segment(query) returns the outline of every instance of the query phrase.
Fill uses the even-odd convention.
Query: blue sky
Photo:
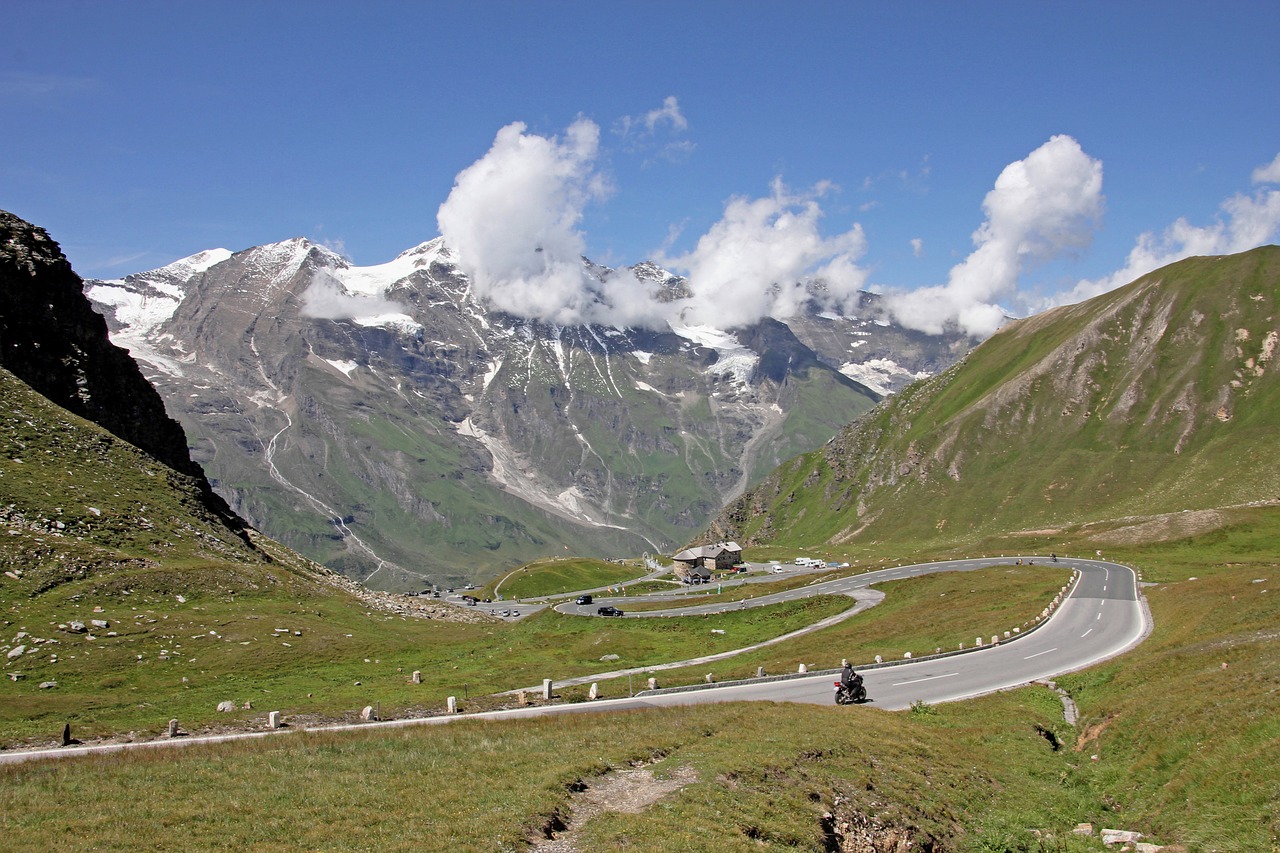
[[[360,265],[378,264],[441,232],[442,204],[472,275],[489,278],[495,300],[562,293],[503,250],[524,240],[615,266],[655,258],[695,279],[718,305],[737,290],[755,293],[778,281],[751,281],[743,265],[766,266],[769,277],[825,275],[848,291],[863,286],[896,294],[921,329],[947,321],[985,335],[993,307],[1020,313],[1098,292],[1181,254],[1227,251],[1280,239],[1280,59],[1273,2],[822,3],[692,2],[153,3],[52,1],[8,3],[0,36],[0,205],[48,229],[84,277],[119,277],[217,246],[237,250],[301,235],[329,245]],[[789,298],[774,296],[743,308],[777,314]],[[524,204],[509,210],[510,194],[524,190]]]

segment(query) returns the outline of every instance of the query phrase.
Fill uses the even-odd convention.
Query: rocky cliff
[[[43,230],[8,212],[0,211],[0,365],[55,404],[95,423],[196,482],[205,504],[230,526],[237,529],[244,525],[213,491],[199,465],[192,460],[182,426],[167,415],[163,401],[126,350],[111,344],[106,323],[83,295],[83,283],[70,266],[57,243]]]

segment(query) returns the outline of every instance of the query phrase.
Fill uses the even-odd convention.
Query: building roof
[[[673,560],[689,562],[704,558],[713,558],[725,552],[733,552],[740,553],[742,549],[736,542],[722,542],[711,545],[707,545],[685,550],[673,556]]]

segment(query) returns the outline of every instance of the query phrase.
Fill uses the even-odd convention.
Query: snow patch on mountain
[[[889,359],[872,359],[861,363],[847,362],[838,369],[840,373],[883,396],[893,394],[894,390],[912,382],[933,375],[926,371],[911,372]]]
[[[344,374],[346,377],[350,378],[352,372],[359,366],[355,361],[344,360],[322,359],[327,363]]]
[[[218,248],[199,252],[186,258],[181,259],[159,269],[154,273],[170,273],[175,277],[185,281],[200,273],[204,272],[216,265],[230,258],[233,253],[225,248]]]
[[[449,255],[440,238],[410,248],[387,263],[365,267],[347,266],[333,270],[333,274],[350,294],[369,297],[381,297],[386,295],[396,284],[420,270],[427,269],[438,260],[448,260]]]
[[[404,334],[413,335],[425,328],[407,314],[394,312],[364,317],[356,317],[352,320],[358,325],[365,327],[378,327],[400,332]]]
[[[114,317],[117,328],[112,338],[117,345],[126,346],[125,339],[138,338],[157,328],[172,316],[183,296],[183,290],[175,285],[164,284],[147,292],[134,289],[121,279],[94,283],[86,288],[86,294],[92,301],[114,309]]]
[[[733,333],[706,326],[695,326],[670,324],[673,332],[699,346],[715,350],[719,356],[716,362],[703,372],[709,375],[730,375],[733,381],[740,385],[747,385],[751,375],[759,361],[759,355],[741,344]]]

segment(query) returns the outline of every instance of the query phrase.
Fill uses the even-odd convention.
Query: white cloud
[[[823,213],[817,199],[832,188],[823,183],[801,196],[789,192],[779,179],[774,181],[772,196],[754,199],[735,197],[726,204],[723,218],[699,239],[691,253],[661,259],[662,264],[687,275],[692,298],[682,305],[685,320],[728,328],[751,323],[768,316],[780,318],[794,315],[808,299],[816,297],[826,307],[840,309],[850,306],[868,276],[856,263],[867,247],[860,225],[834,237],[823,237],[818,226]],[[813,291],[808,285],[820,281],[825,287]]]
[[[1276,158],[1269,164],[1256,168],[1252,174],[1252,180],[1254,184],[1269,183],[1280,183],[1280,154],[1277,154]]]
[[[973,236],[976,249],[949,272],[948,283],[907,292],[888,292],[885,296],[886,309],[904,326],[935,334],[953,326],[974,337],[990,336],[1002,323],[1006,313],[998,301],[1015,294],[1020,275],[1034,265],[1088,245],[1103,209],[1102,162],[1089,157],[1072,137],[1058,134],[1024,158],[1005,167],[982,203],[987,218]]]
[[[678,100],[675,96],[667,96],[661,106],[638,116],[623,116],[614,123],[613,132],[620,138],[623,151],[644,156],[650,162],[660,159],[672,162],[681,162],[687,159],[696,147],[693,142],[680,137],[688,128],[688,122],[680,108]],[[665,128],[666,133],[658,133]]]
[[[302,310],[305,315],[320,319],[351,319],[356,320],[393,314],[408,314],[408,308],[394,301],[381,297],[357,295],[347,292],[340,280],[327,272],[317,271],[313,276],[310,284],[302,296]]]
[[[1148,231],[1140,235],[1121,269],[1101,279],[1081,281],[1073,288],[1048,300],[1049,305],[1073,304],[1125,285],[1150,272],[1187,257],[1238,253],[1266,244],[1280,235],[1280,190],[1261,189],[1252,195],[1236,194],[1221,204],[1221,214],[1214,223],[1204,226],[1194,226],[1184,217],[1180,217],[1159,235]],[[1252,175],[1254,183],[1280,183],[1280,154],[1271,164],[1255,169]]]
[[[909,241],[912,248],[913,257],[919,258],[923,256],[923,238],[913,238]]]
[[[489,152],[458,175],[449,197],[438,209],[439,230],[472,283],[474,294],[497,308],[516,315],[566,325],[588,322],[614,323],[617,316],[641,324],[648,290],[631,275],[616,275],[603,285],[587,275],[582,260],[586,244],[580,225],[587,204],[606,198],[610,191],[608,180],[595,166],[599,142],[599,127],[583,117],[569,127],[562,139],[527,133],[525,124],[517,122],[500,129]]]
[[[438,211],[439,230],[472,283],[474,295],[509,313],[564,325],[598,323],[607,325],[662,327],[681,310],[688,319],[728,327],[794,314],[810,297],[836,310],[854,301],[867,276],[855,263],[865,249],[866,240],[859,225],[836,237],[824,237],[817,226],[823,213],[817,199],[832,188],[822,183],[806,195],[791,194],[776,180],[772,196],[753,200],[738,197],[728,201],[723,218],[685,255],[659,261],[688,276],[692,298],[678,302],[658,302],[655,283],[637,279],[628,269],[618,270],[600,282],[584,266],[585,239],[580,226],[586,204],[605,198],[609,186],[596,167],[600,131],[593,122],[579,118],[560,139],[529,134],[520,122],[501,129],[488,153],[457,176],[452,193]],[[645,122],[683,124],[675,98],[668,98],[662,109],[648,113]]]
[[[677,98],[673,96],[669,96],[664,99],[662,107],[648,112],[644,118],[644,124],[648,131],[653,132],[660,123],[669,122],[674,130],[682,131],[688,128],[688,122],[681,112]]]
[[[688,122],[681,110],[676,96],[666,96],[661,107],[651,110],[640,116],[624,116],[615,123],[614,131],[623,137],[636,133],[653,135],[662,124],[668,124],[673,132],[682,132],[688,128]]]

